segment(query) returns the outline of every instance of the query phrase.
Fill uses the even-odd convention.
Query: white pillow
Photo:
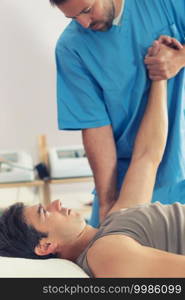
[[[88,278],[89,276],[76,264],[68,260],[64,259],[55,258],[51,259],[43,259],[45,260],[40,259],[34,260],[36,259],[13,258],[5,257],[0,257],[0,278],[10,277],[15,278],[52,278],[54,277],[59,278]]]

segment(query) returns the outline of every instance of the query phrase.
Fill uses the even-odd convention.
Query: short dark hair
[[[48,234],[37,231],[33,226],[26,224],[23,211],[24,207],[24,204],[20,202],[10,206],[9,208],[4,211],[0,218],[0,256],[13,257],[25,258],[40,259],[52,258],[57,256],[52,254],[44,256],[40,256],[36,255],[34,251],[35,247],[39,244],[39,241],[43,238],[48,236]]]
[[[52,6],[57,5],[58,5],[68,1],[69,0],[50,0],[51,5],[54,5]]]

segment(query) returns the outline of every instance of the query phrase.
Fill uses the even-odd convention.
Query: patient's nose
[[[51,212],[52,211],[60,211],[60,210],[62,206],[62,204],[60,200],[56,200],[52,201],[47,207],[47,210]]]

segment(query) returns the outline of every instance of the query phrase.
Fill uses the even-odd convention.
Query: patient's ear
[[[40,256],[52,254],[56,253],[57,245],[57,244],[53,242],[49,242],[45,239],[42,239],[39,243],[35,248],[34,250],[35,254],[39,255]]]

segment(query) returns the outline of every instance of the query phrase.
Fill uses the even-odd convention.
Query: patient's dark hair
[[[50,3],[53,5],[58,5],[68,1],[69,0],[50,0]]]
[[[42,238],[47,237],[47,233],[43,233],[38,231],[31,226],[26,224],[23,213],[24,205],[23,203],[17,203],[13,205],[6,209],[0,218],[0,256],[13,257],[25,258],[42,259],[51,258],[56,256],[51,254],[44,256],[39,256],[34,253],[34,249],[39,243]]]

